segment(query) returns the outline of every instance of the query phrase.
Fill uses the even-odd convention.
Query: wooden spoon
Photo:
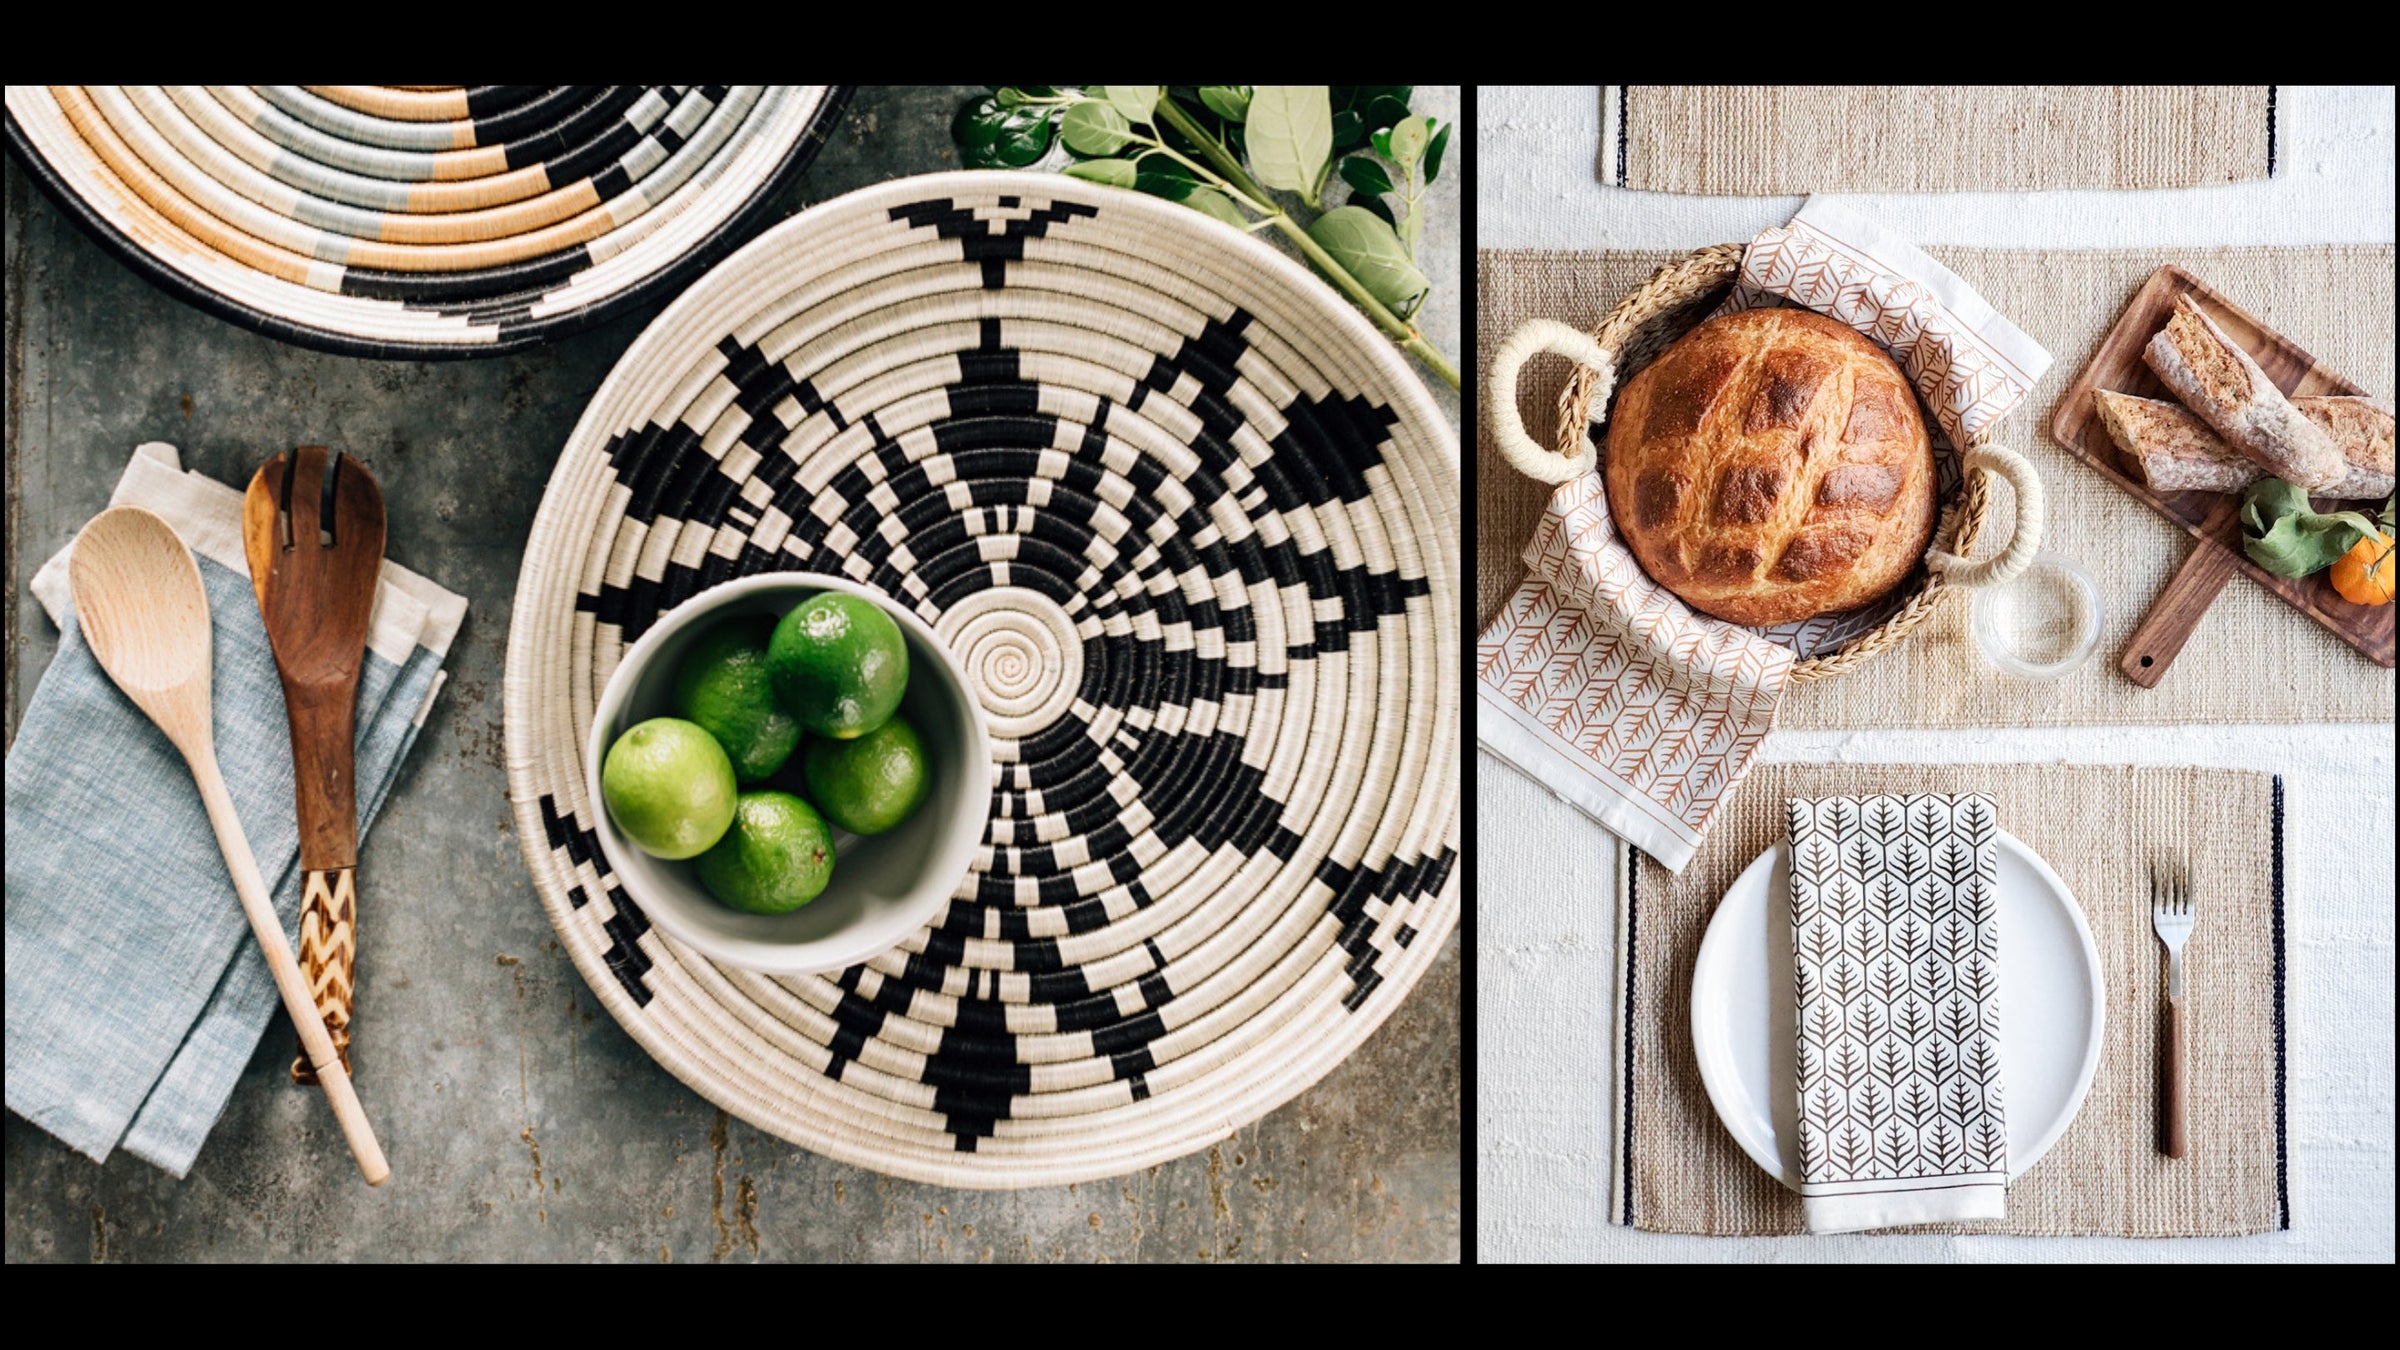
[[[245,498],[244,538],[254,586],[284,691],[293,747],[303,889],[298,960],[346,1071],[350,1058],[357,925],[355,873],[357,858],[354,747],[357,690],[384,552],[386,515],[377,483],[358,461],[310,445],[272,458],[253,477]],[[295,1083],[315,1081],[305,1051],[291,1066]]]
[[[183,754],[191,768],[252,929],[357,1162],[370,1186],[388,1179],[389,1168],[287,943],[221,775],[213,744],[211,688],[213,651],[211,622],[204,585],[190,553],[165,520],[139,507],[116,507],[95,517],[77,537],[70,563],[71,592],[83,635],[103,669]]]

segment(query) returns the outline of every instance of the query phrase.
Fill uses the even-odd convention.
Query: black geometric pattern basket
[[[1177,205],[1064,177],[962,172],[886,183],[819,206],[770,230],[703,278],[644,333],[595,397],[560,460],[535,526],[515,600],[507,680],[508,761],[521,834],[549,914],[583,974],[631,1034],[694,1089],[748,1121],[814,1150],[897,1175],[968,1187],[1026,1187],[1115,1175],[1204,1147],[1313,1084],[1375,1028],[1431,962],[1455,922],[1459,627],[1455,434],[1390,346],[1321,282],[1258,241]],[[718,581],[774,568],[841,572],[910,605],[953,647],[986,707],[997,771],[987,842],[946,913],[898,949],[836,975],[774,978],[711,964],[649,926],[594,845],[580,749],[596,695],[624,649],[663,612]]]
[[[157,285],[210,312],[284,341],[379,359],[491,355],[560,337],[681,284],[748,237],[785,183],[814,157],[847,99],[841,86],[492,86],[444,89],[379,86],[10,86],[7,91],[8,142],[33,177],[80,227]]]

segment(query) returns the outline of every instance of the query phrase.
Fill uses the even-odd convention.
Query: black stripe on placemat
[[[2277,156],[2277,86],[2270,85],[2268,89],[2267,122],[2267,174],[2271,179],[2274,175]]]
[[[2287,1076],[2285,1008],[2286,966],[2284,915],[2284,800],[2282,779],[2279,774],[2273,777],[2271,871],[2276,1087],[2277,1188],[2281,1229],[2290,1230],[2286,1128]]]
[[[1617,186],[1628,186],[1628,138],[1629,86],[1619,85],[1619,120],[1617,144]]]
[[[1621,1166],[1623,1177],[1625,1225],[1631,1227],[1634,1223],[1633,1188],[1631,1165],[1633,1129],[1633,1001],[1635,986],[1636,901],[1638,869],[1641,855],[1638,849],[1626,844],[1628,864],[1626,874],[1626,966],[1624,1004],[1623,1083],[1624,1100]]]

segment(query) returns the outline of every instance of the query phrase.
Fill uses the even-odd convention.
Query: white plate
[[[1802,1179],[1795,1126],[1797,1108],[1789,847],[1786,840],[1758,857],[1732,884],[1715,912],[1694,968],[1691,1009],[1694,1043],[1702,1078],[1715,1109],[1738,1144],[1757,1164],[1795,1189]],[[2098,1063],[2104,1026],[2104,988],[2096,946],[2078,903],[2052,868],[2014,836],[2001,831],[1997,862],[2002,1051],[2011,1177],[2022,1175],[2057,1141],[2080,1110]]]

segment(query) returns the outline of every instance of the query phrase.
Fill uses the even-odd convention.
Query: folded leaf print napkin
[[[2004,1216],[2008,1165],[1999,1037],[1994,808],[1982,794],[1910,794],[1789,800],[1800,1134],[1804,1181],[1801,1190],[1809,1231],[1826,1233]]]
[[[32,697],[6,761],[6,895],[5,1082],[7,1107],[98,1161],[120,1146],[179,1177],[188,1170],[222,1111],[279,1001],[184,760],[100,668],[75,623],[67,578],[68,549],[48,560],[28,586],[61,630],[60,648]],[[137,450],[110,503],[140,505],[164,517],[193,551],[211,606],[215,743],[229,793],[290,937],[301,907],[294,770],[281,686],[247,570],[240,491],[182,468],[174,448],[153,442]],[[466,600],[389,561],[384,564],[360,679],[355,760],[361,844],[443,680],[442,661],[464,617]]]

